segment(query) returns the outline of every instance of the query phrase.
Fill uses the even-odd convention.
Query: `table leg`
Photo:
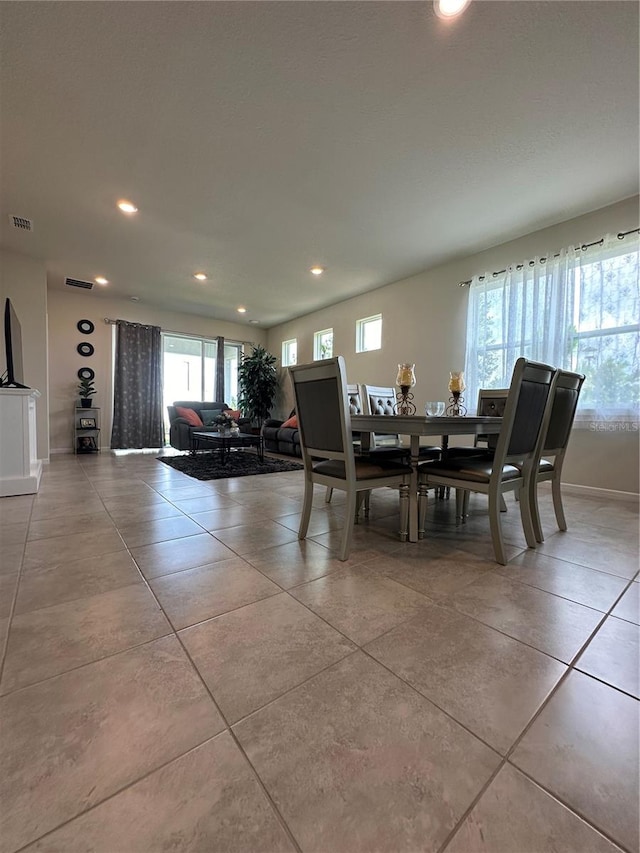
[[[410,480],[409,503],[409,533],[408,538],[410,542],[418,542],[418,475],[419,453],[419,436],[410,436],[411,462],[412,472]]]

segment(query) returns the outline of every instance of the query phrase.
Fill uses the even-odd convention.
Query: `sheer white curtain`
[[[517,264],[502,272],[476,276],[471,280],[467,326],[466,369],[468,409],[473,412],[479,388],[508,388],[514,361],[521,356],[584,373],[586,377],[579,408],[585,418],[638,420],[640,365],[640,282],[638,256],[638,234],[624,237],[608,236],[599,244],[583,250],[570,247],[553,256],[537,258]]]

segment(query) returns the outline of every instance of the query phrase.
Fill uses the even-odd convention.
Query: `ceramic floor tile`
[[[183,628],[280,592],[280,588],[242,560],[237,557],[232,559],[151,579],[150,584],[165,611],[176,629]]]
[[[232,723],[256,710],[353,651],[356,647],[287,594],[282,593],[182,631],[180,636],[227,720]]]
[[[213,531],[220,530],[231,527],[236,527],[246,523],[248,514],[247,509],[237,504],[219,509],[204,511],[199,510],[195,512],[190,513],[190,517],[195,522],[208,531]]]
[[[91,531],[46,539],[40,539],[27,542],[24,555],[25,567],[29,569],[57,564],[62,562],[80,559],[94,559],[106,554],[124,550],[125,546],[115,528],[105,530]]]
[[[217,530],[214,536],[239,555],[266,548],[273,547],[296,541],[297,534],[281,526],[274,521],[264,520],[258,516],[252,516],[250,524],[245,523],[239,526]]]
[[[19,575],[17,570],[0,574],[0,618],[4,618],[9,616],[12,608],[14,597],[18,583],[18,579]]]
[[[4,524],[0,522],[0,549],[16,545],[20,545],[26,542],[28,526],[27,521],[23,522],[11,523]]]
[[[0,836],[7,851],[17,850],[158,767],[222,731],[222,720],[175,637],[167,637],[0,698],[0,714],[3,736],[0,740],[0,798],[4,806],[0,813]]]
[[[26,568],[21,577],[16,605],[16,613],[21,613],[104,592],[143,581],[141,575],[129,554],[125,551],[118,551],[93,559],[89,558],[70,561],[43,567],[39,566]]]
[[[305,853],[391,851],[437,850],[496,768],[500,757],[375,662],[357,652],[234,726],[236,735]]]
[[[88,515],[72,515],[66,518],[52,518],[33,521],[29,524],[28,541],[37,540],[83,533],[110,530],[114,530],[114,524],[104,508],[101,512]]]
[[[637,540],[633,545],[624,543],[616,536],[590,525],[574,525],[569,531],[556,533],[545,540],[538,548],[541,553],[624,578],[632,578],[638,570],[638,551]]]
[[[11,628],[0,692],[5,693],[167,634],[172,630],[145,584],[138,583],[130,586],[14,616]]]
[[[432,608],[365,646],[367,652],[504,755],[519,736],[566,670],[565,666],[553,659],[465,616],[437,607]]]
[[[573,672],[560,687],[526,734],[512,755],[511,761],[539,783],[629,851],[637,850],[639,818],[638,759],[639,705],[638,701],[579,672]]]
[[[626,579],[547,556],[535,551],[530,550],[515,559],[507,566],[495,565],[495,572],[504,575],[512,580],[521,582],[604,612],[608,611],[628,583]]]
[[[576,663],[576,668],[640,699],[640,628],[634,624],[610,616],[598,631]]]
[[[0,499],[0,524],[28,523],[30,516],[34,498],[30,495],[28,496],[6,497]]]
[[[120,526],[119,531],[126,544],[130,549],[150,544],[202,534],[203,528],[199,525],[184,515],[180,516],[158,519],[126,526]]]
[[[446,604],[541,651],[567,663],[571,661],[595,629],[602,617],[602,613],[524,584],[511,581],[491,571],[445,600]]]
[[[23,561],[24,549],[25,545],[21,543],[15,545],[7,546],[3,546],[0,552],[0,575],[8,574],[15,575],[19,570]]]
[[[445,853],[527,853],[556,853],[619,853],[619,848],[511,766],[506,765],[499,772],[445,849]]]
[[[353,564],[350,560],[343,562],[334,557],[327,549],[310,540],[301,540],[296,541],[277,547],[244,554],[243,558],[283,588],[288,589],[350,566],[360,564],[358,559]]]
[[[132,555],[145,577],[150,578],[172,573],[231,558],[237,555],[207,532],[198,535],[140,547],[131,550]]]
[[[439,550],[417,543],[418,548],[409,547],[391,555],[377,558],[364,564],[366,569],[378,575],[383,575],[435,600],[442,598],[466,586],[481,577],[492,568],[492,564],[479,560],[473,560],[464,552],[453,549],[444,554]]]
[[[431,606],[429,599],[387,578],[372,576],[364,570],[355,568],[343,570],[290,590],[290,594],[359,645],[365,644]]]
[[[612,615],[616,617],[636,624],[640,624],[640,587],[636,584],[632,584],[612,611]]]
[[[135,508],[131,507],[127,507],[121,508],[111,507],[108,511],[114,523],[119,527],[148,522],[175,517],[183,517],[184,515],[176,506],[164,500],[162,503],[155,503],[149,504]]]
[[[30,853],[121,853],[139,851],[251,851],[269,853],[293,851],[293,847],[244,757],[228,733],[224,732],[58,830],[26,849]]]
[[[172,503],[182,511],[188,515],[192,516],[197,513],[207,512],[211,511],[237,508],[240,505],[230,497],[213,493],[208,495],[194,498],[173,500]],[[246,512],[244,517],[246,520]]]
[[[70,500],[62,500],[56,497],[35,499],[31,515],[31,522],[53,518],[62,519],[77,515],[83,515],[98,514],[104,511],[105,506],[97,495],[95,497]]]

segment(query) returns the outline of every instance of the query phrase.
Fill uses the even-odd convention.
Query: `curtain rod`
[[[602,245],[605,238],[600,238],[599,240],[584,244],[574,247],[575,251],[585,251],[589,248],[596,245]],[[640,228],[636,228],[625,232],[620,232],[616,235],[618,240],[622,240],[627,236],[634,233],[640,233]],[[470,286],[472,279],[457,283],[459,287]],[[495,277],[504,273],[508,270],[506,268],[498,271],[494,271],[491,275]],[[516,270],[521,270],[525,264],[517,264],[515,267]],[[541,257],[539,260],[540,263],[545,263],[548,257]],[[536,260],[529,260],[529,266],[535,265]],[[556,253],[552,257],[559,257],[561,253]],[[480,281],[484,280],[485,276],[479,276]]]
[[[208,336],[196,335],[191,333],[165,329],[161,328],[162,333],[184,337],[205,339],[210,340],[214,340],[221,336],[216,335],[212,336]],[[246,340],[239,341],[235,339],[226,339],[227,342],[234,343],[248,344],[252,346],[255,346],[254,342]],[[105,324],[116,325],[117,320],[106,317],[105,316],[104,321]],[[145,324],[136,324],[140,326]]]

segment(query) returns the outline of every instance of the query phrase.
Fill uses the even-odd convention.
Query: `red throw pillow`
[[[186,419],[191,426],[199,427],[203,426],[203,422],[199,415],[192,409],[184,407],[176,406],[176,410],[179,417]]]
[[[281,428],[289,428],[298,429],[298,422],[297,415],[294,415],[291,417],[281,425]]]
[[[235,410],[225,409],[224,414],[237,422],[242,416],[240,410]]]

